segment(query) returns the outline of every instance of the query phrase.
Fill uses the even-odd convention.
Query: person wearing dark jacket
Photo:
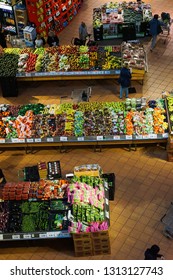
[[[0,169],[0,187],[2,187],[6,184],[6,180],[4,175],[2,169]]]
[[[3,48],[7,48],[6,39],[6,38],[3,31],[0,29],[0,44],[2,47]]]
[[[57,35],[56,35],[54,31],[50,30],[52,31],[49,31],[47,41],[47,45],[48,43],[49,47],[55,46],[59,46],[59,39]]]
[[[130,85],[131,81],[131,75],[128,65],[128,63],[125,63],[120,72],[120,76],[118,80],[118,81],[120,84],[120,99],[122,99],[123,95],[123,93],[124,91],[127,99],[128,97],[129,90],[128,89]]]
[[[151,53],[152,52],[156,44],[157,39],[157,35],[161,33],[162,32],[162,28],[161,27],[162,23],[157,19],[159,18],[158,14],[155,14],[152,20],[149,21],[149,28],[150,28],[149,30],[150,34],[152,37],[150,49]]]
[[[145,258],[143,259],[147,260],[151,260],[164,259],[163,255],[159,254],[160,248],[158,245],[152,245],[151,248],[147,248],[144,254]]]

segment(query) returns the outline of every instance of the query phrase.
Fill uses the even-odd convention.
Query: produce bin
[[[16,77],[1,77],[0,79],[2,94],[3,97],[17,97],[18,95],[18,89]]]

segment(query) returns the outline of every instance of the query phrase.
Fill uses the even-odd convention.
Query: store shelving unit
[[[49,30],[53,28],[57,34],[67,26],[78,12],[81,6],[82,1],[80,0],[50,0],[46,1],[40,0],[39,1],[35,0],[34,1],[26,0],[26,4],[27,8],[29,21],[33,24],[34,24],[38,32],[43,36],[47,37]]]

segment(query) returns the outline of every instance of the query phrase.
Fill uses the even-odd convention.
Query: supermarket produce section
[[[97,147],[104,145],[129,144],[129,148],[132,144],[147,143],[157,143],[162,142],[166,144],[168,137],[172,130],[172,114],[170,110],[172,110],[172,95],[164,99],[151,100],[147,102],[145,98],[134,98],[119,102],[90,102],[68,103],[44,105],[40,103],[36,104],[20,105],[14,105],[2,104],[0,108],[0,146],[2,149],[8,147],[25,147],[27,152],[32,152],[32,148],[46,146],[56,146],[62,148],[66,148],[67,146],[90,145]]]

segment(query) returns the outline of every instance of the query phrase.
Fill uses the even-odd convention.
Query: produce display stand
[[[30,182],[6,183],[1,191],[0,208],[0,215],[1,219],[0,228],[0,241],[14,241],[29,240],[48,239],[71,238],[79,222],[84,223],[86,220],[85,227],[87,223],[89,227],[96,226],[101,227],[102,222],[107,228],[107,233],[110,222],[109,209],[109,188],[108,184],[101,175],[99,170],[94,169],[99,175],[96,174],[92,176],[92,169],[88,172],[89,176],[80,175],[80,178],[74,176],[73,186],[70,185],[71,181],[59,179],[62,185],[57,180],[47,181],[40,178],[41,182]],[[62,229],[56,230],[57,225],[55,216],[59,213],[65,217],[65,226],[67,229]],[[80,203],[76,203],[79,193],[79,183],[82,189],[87,186],[83,203],[79,206]],[[27,221],[30,216],[30,221],[39,220],[39,222],[33,222],[37,228],[40,225],[47,228],[47,230],[32,231],[27,228],[33,227],[32,222]],[[81,214],[79,217],[79,209],[77,214],[74,212],[76,207],[82,207],[87,211],[85,215],[81,209]],[[63,192],[65,196],[61,198],[51,198],[52,195],[57,196]],[[91,164],[86,168],[96,168],[97,164]],[[29,197],[29,199],[18,198],[18,196],[25,196]],[[94,234],[95,238],[98,235],[105,235],[100,232]],[[38,163],[38,168],[44,165],[46,163]],[[78,191],[75,194],[75,184],[77,184]],[[78,233],[85,234],[84,228],[82,231],[77,231]],[[44,173],[39,169],[39,174],[43,176]],[[51,194],[47,188],[47,182],[48,182]],[[39,199],[41,192],[43,196],[42,199]],[[105,252],[95,252],[95,254],[100,254]],[[100,213],[101,216],[96,216],[96,213]],[[90,180],[83,184],[84,180]],[[14,196],[15,200],[9,200]],[[62,188],[56,187],[60,184]],[[19,232],[18,227],[23,230]],[[70,195],[71,191],[73,192],[73,196]],[[92,181],[95,185],[90,185]],[[81,188],[81,198],[83,192]],[[93,204],[89,199],[93,199]],[[99,217],[100,222],[96,222]],[[91,197],[90,191],[93,192]],[[11,232],[14,227],[15,231]],[[76,218],[77,219],[76,226],[75,223]],[[4,199],[8,196],[9,199]],[[18,195],[20,191],[22,194]],[[71,188],[74,186],[73,191]],[[95,211],[93,214],[92,209]],[[32,198],[29,196],[35,196]]]
[[[96,41],[103,39],[123,38],[124,41],[133,40],[139,37],[144,37],[148,35],[147,24],[152,17],[151,7],[150,4],[146,4],[143,2],[141,4],[134,2],[129,2],[125,1],[121,3],[115,2],[117,1],[105,3],[105,4],[98,8],[93,9],[93,21],[94,37]]]

